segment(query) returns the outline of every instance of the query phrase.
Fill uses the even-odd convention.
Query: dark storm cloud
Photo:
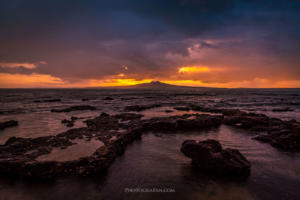
[[[182,65],[200,63],[211,63],[216,65],[221,62],[233,63],[243,68],[265,67],[267,71],[271,67],[285,72],[287,77],[300,78],[298,57],[300,48],[300,27],[297,23],[300,19],[300,2],[291,0],[154,0],[150,1],[132,0],[113,0],[107,1],[85,0],[44,1],[32,0],[1,0],[0,5],[0,62],[36,62],[44,59],[48,65],[43,65],[31,70],[32,72],[45,73],[62,78],[97,78],[122,72],[122,65],[128,65],[130,73],[148,73],[154,76],[159,76],[175,67]],[[201,44],[201,51],[211,50],[215,51],[204,58],[188,59],[190,53],[187,49],[192,46],[195,42]],[[206,42],[206,40],[219,40],[224,41],[217,44]]]
[[[224,0],[220,1],[212,0],[199,1],[183,0],[159,0],[147,1],[131,0],[125,1],[121,0],[101,1],[78,1],[74,0],[56,1],[45,1],[29,0],[23,1],[14,0],[10,1],[1,1],[1,25],[5,28],[15,31],[14,33],[19,36],[20,32],[34,34],[32,31],[40,32],[47,31],[54,33],[64,31],[64,28],[75,28],[71,26],[79,28],[87,28],[90,35],[99,34],[105,38],[135,37],[144,34],[152,35],[157,37],[156,33],[170,31],[162,26],[168,26],[173,27],[173,30],[190,34],[201,32],[215,25],[219,25],[218,15],[230,9],[232,5],[232,1]]]

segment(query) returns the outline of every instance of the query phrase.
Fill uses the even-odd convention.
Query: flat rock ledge
[[[218,141],[214,140],[206,140],[198,142],[194,140],[187,140],[182,143],[181,152],[186,156],[192,159],[192,163],[195,167],[204,172],[218,177],[235,178],[247,178],[250,174],[250,170],[251,164],[238,150],[234,149],[226,148],[228,149],[223,149],[221,145]]]
[[[286,121],[281,120],[276,118],[271,118],[267,116],[262,114],[248,113],[243,113],[243,112],[236,115],[225,116],[224,120],[224,124],[244,129],[256,135],[253,139],[254,139],[271,144],[274,147],[282,150],[289,151],[300,151],[300,123],[294,120]]]
[[[251,113],[246,112],[236,109],[223,109],[203,107],[195,105],[189,105],[191,110],[215,113],[221,113],[224,117],[223,124],[246,130],[250,134],[254,135],[253,139],[258,140],[262,142],[268,143],[274,147],[286,151],[300,151],[300,123],[295,120],[284,121],[284,120],[269,117],[263,114]]]
[[[89,176],[93,174],[101,174],[110,166],[116,157],[124,152],[127,145],[140,137],[144,132],[153,131],[167,132],[179,130],[193,129],[193,130],[211,127],[218,127],[221,123],[223,118],[206,115],[188,115],[163,118],[156,118],[149,120],[142,120],[143,115],[132,113],[123,113],[112,116],[103,112],[98,117],[86,121],[87,127],[72,129],[54,136],[47,136],[35,138],[22,138],[12,137],[8,139],[4,145],[0,145],[0,176],[6,176],[16,178],[39,179],[51,179],[64,176]],[[91,141],[103,144],[93,152],[87,156],[81,157],[71,160],[51,160],[51,155],[55,152],[63,152],[75,145],[79,142],[85,143]]]

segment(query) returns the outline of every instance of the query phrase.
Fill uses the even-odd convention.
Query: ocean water
[[[34,182],[0,179],[0,199],[151,199],[155,198],[174,199],[282,199],[296,200],[300,198],[300,153],[288,153],[276,150],[269,145],[251,139],[252,135],[242,131],[222,125],[221,128],[203,131],[171,134],[151,133],[144,134],[141,139],[128,146],[124,154],[115,161],[104,176],[88,178],[67,178],[59,179],[53,182]],[[72,116],[80,117],[73,128],[85,126],[83,121],[96,116],[103,112],[112,114],[123,112],[126,105],[141,105],[162,104],[162,107],[141,111],[145,118],[185,114],[194,111],[176,111],[172,107],[191,103],[218,108],[235,108],[250,112],[262,113],[285,120],[295,120],[300,121],[300,89],[207,89],[171,91],[137,90],[59,89],[50,89],[46,90],[36,89],[15,89],[13,90],[0,90],[0,121],[15,119],[19,121],[19,126],[0,131],[0,144],[3,144],[10,136],[27,137],[37,137],[45,135],[54,135],[70,129],[61,123],[61,119],[68,119]],[[190,159],[186,158],[180,151],[181,143],[187,139],[195,139],[199,140],[208,138],[217,139],[226,147],[239,149],[252,163],[251,174],[245,182],[236,182],[212,179],[196,172],[191,168]],[[94,111],[78,111],[67,113],[58,113],[50,112],[51,109],[64,108],[76,105],[89,105],[94,106],[98,109]],[[125,192],[125,188],[171,188],[176,192],[164,193],[143,193]],[[61,102],[34,102],[38,100],[42,101],[47,99],[61,99]],[[288,110],[283,112],[275,112],[279,109]],[[114,100],[103,100],[109,96]],[[166,110],[174,110],[167,114]]]
[[[218,108],[235,108],[251,112],[263,113],[269,116],[288,120],[295,119],[300,121],[300,89],[205,89],[183,90],[164,90],[160,91],[154,90],[116,90],[84,89],[2,89],[0,92],[0,121],[10,120],[13,119],[19,121],[20,126],[1,131],[0,138],[0,144],[5,142],[10,136],[27,137],[36,137],[46,135],[54,135],[69,129],[61,123],[61,119],[69,119],[72,115],[83,119],[75,122],[75,127],[81,127],[86,125],[82,122],[87,119],[98,115],[102,112],[106,112],[112,114],[123,112],[126,105],[142,105],[161,104],[165,106],[184,105],[189,103]],[[89,105],[97,107],[97,111],[79,111],[68,113],[58,113],[50,112],[51,109],[64,108],[75,105]],[[167,108],[155,108],[145,113],[152,112],[152,116],[167,116],[163,109],[169,109]],[[34,101],[43,101],[51,99],[61,99],[61,102],[44,102],[38,103]],[[274,109],[284,109],[288,107],[290,111],[284,112],[273,112]],[[104,100],[105,97],[110,97],[114,100]],[[83,99],[88,99],[88,101],[83,101]],[[167,114],[172,116],[172,113]]]

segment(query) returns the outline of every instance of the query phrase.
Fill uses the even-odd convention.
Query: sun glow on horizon
[[[184,79],[179,77],[161,78],[157,77],[153,79],[149,78],[141,78],[137,75],[133,76],[124,74],[119,74],[112,76],[104,77],[100,79],[85,79],[75,80],[71,81],[62,79],[58,77],[52,76],[49,74],[40,74],[36,73],[30,74],[16,74],[0,73],[0,88],[34,88],[32,87],[47,88],[51,87],[54,88],[73,88],[96,87],[109,87],[128,86],[132,86],[145,83],[149,83],[153,81],[159,81],[168,84],[183,86],[204,87],[231,88],[300,88],[300,80],[278,80],[278,81],[265,78],[256,77],[256,78],[248,80],[233,81],[225,82],[207,82],[203,80],[191,79]]]
[[[126,79],[126,78],[124,79],[111,79],[96,81],[94,81],[93,86],[107,87],[124,86],[131,86],[144,83],[149,83],[153,80],[151,79],[145,79],[139,80],[131,78]]]
[[[207,67],[191,66],[183,66],[185,67],[181,67],[178,69],[178,73],[182,74],[185,73],[197,73],[206,72],[210,72],[211,70],[211,69]]]

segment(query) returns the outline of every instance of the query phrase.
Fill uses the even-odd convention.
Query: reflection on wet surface
[[[66,161],[70,161],[79,159],[79,158],[91,156],[96,150],[104,145],[104,143],[100,141],[95,139],[91,139],[90,141],[87,141],[83,139],[76,139],[71,142],[75,143],[77,143],[70,146],[68,146],[64,149],[58,148],[53,148],[51,152],[48,154],[42,155],[36,158],[37,161],[59,161],[61,162]]]
[[[128,146],[125,152],[122,156],[117,158],[104,177],[58,179],[56,182],[39,184],[35,183],[26,183],[18,181],[11,181],[8,183],[3,180],[0,181],[0,192],[2,197],[10,197],[15,200],[19,197],[25,197],[21,199],[83,199],[151,199],[155,198],[162,199],[219,199],[223,200],[240,199],[246,200],[259,199],[273,200],[276,199],[298,199],[300,192],[299,186],[300,182],[300,175],[299,170],[300,162],[300,158],[299,154],[293,153],[285,153],[277,150],[268,145],[251,139],[252,136],[243,131],[222,125],[220,128],[201,132],[189,132],[173,134],[149,133],[143,135],[141,140],[136,141],[132,144]],[[225,148],[229,147],[238,149],[243,153],[252,164],[251,173],[250,177],[244,182],[238,182],[215,179],[209,177],[191,167],[189,158],[185,157],[180,151],[181,143],[187,139],[194,139],[198,140],[209,139],[216,139],[220,141]],[[175,189],[175,193],[124,193],[125,188],[170,188]]]
[[[211,113],[198,111],[188,110],[177,110],[172,107],[167,106],[163,106],[163,107],[152,108],[141,112],[139,113],[144,115],[145,116],[141,119],[148,119],[158,117],[162,117],[175,116],[187,114],[201,114],[218,115],[215,113]]]
[[[3,117],[2,115],[1,121],[5,121],[9,119],[14,119],[19,122],[19,126],[14,127],[5,129],[4,131],[0,131],[0,144],[4,144],[6,140],[13,136],[20,137],[29,138],[33,138],[43,136],[52,135],[56,135],[69,129],[70,129],[60,122],[64,119],[70,119],[73,115],[80,119],[76,120],[74,126],[71,128],[77,128],[87,126],[82,122],[89,118],[99,115],[99,112],[82,111],[84,112],[62,113],[53,113],[49,112],[35,113],[29,113]]]

